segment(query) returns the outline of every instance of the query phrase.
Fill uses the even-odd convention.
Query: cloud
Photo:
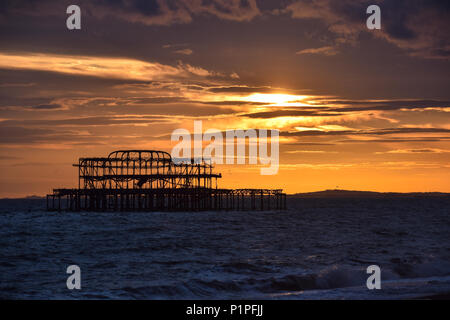
[[[336,100],[317,97],[309,102],[312,107],[292,107],[284,108],[278,105],[276,110],[247,113],[242,116],[253,118],[264,118],[264,119],[280,117],[335,117],[353,113],[358,113],[374,111],[393,111],[400,110],[404,111],[408,110],[417,111],[431,110],[438,111],[447,111],[450,107],[450,101],[428,100],[378,100],[374,101],[366,100]],[[216,90],[212,87],[211,91]]]
[[[369,161],[371,162],[337,163],[304,163],[284,164],[280,164],[280,169],[291,169],[295,170],[297,168],[320,169],[330,169],[335,170],[349,168],[364,168],[375,169],[380,168],[384,170],[404,170],[411,169],[415,170],[420,168],[423,169],[437,169],[449,167],[444,164],[440,163],[426,162],[404,161],[393,161],[377,162]]]
[[[310,117],[314,116],[317,117],[321,117],[340,116],[340,114],[330,113],[324,113],[319,111],[303,110],[277,110],[273,111],[255,112],[242,115],[251,118],[256,118],[267,119],[279,117]]]
[[[322,104],[343,105],[359,105],[374,106],[387,105],[392,106],[396,108],[420,108],[443,107],[450,107],[450,101],[444,100],[426,100],[420,99],[398,100],[352,100],[336,99],[322,98],[318,98],[317,102]]]
[[[288,13],[293,19],[313,19],[320,20],[326,24],[330,32],[336,35],[335,41],[339,44],[346,43],[355,42],[362,27],[355,23],[354,17],[349,21],[349,14],[355,12],[355,6],[360,5],[361,24],[363,21],[363,17],[365,14],[365,10],[359,0],[351,0],[353,1],[343,0],[339,1],[321,0],[312,1],[308,0],[300,0],[287,5],[284,11]]]
[[[323,136],[356,135],[372,135],[376,136],[379,135],[400,134],[423,133],[450,133],[450,129],[438,128],[428,128],[412,127],[410,128],[392,128],[370,129],[363,129],[341,130],[307,130],[284,132],[280,133],[280,135],[289,136]]]
[[[177,43],[175,44],[170,43],[162,45],[162,48],[167,49],[171,48],[184,47],[188,45],[187,43]]]
[[[450,137],[425,137],[419,138],[421,137],[405,138],[399,138],[393,137],[389,139],[353,139],[339,140],[335,142],[342,143],[365,143],[363,144],[370,143],[401,143],[422,142],[438,142],[446,140],[450,140]]]
[[[20,157],[12,156],[4,155],[0,155],[0,160],[15,160],[20,159]]]
[[[17,95],[13,94],[9,96],[1,95],[0,104],[0,110],[19,110],[23,109],[30,110],[42,110],[59,109],[64,107],[51,98],[38,96],[34,97],[31,90],[27,90],[28,92],[27,97],[23,97],[22,92]]]
[[[36,85],[36,83],[29,82],[27,83],[0,83],[0,88],[4,88],[25,87],[31,87]]]
[[[294,146],[333,146],[336,144],[334,143],[330,143],[312,142],[295,142],[293,143],[288,143],[285,145]]]
[[[29,108],[36,110],[51,110],[64,108],[61,105],[57,104],[43,104],[41,105],[32,106]]]
[[[185,0],[181,1],[193,15],[198,15],[205,14],[212,15],[224,20],[245,21],[249,21],[258,16],[262,14],[261,13],[257,5],[256,0]]]
[[[216,93],[236,93],[240,94],[257,93],[268,93],[276,91],[276,89],[267,86],[259,87],[254,87],[242,85],[243,86],[228,86],[214,87],[207,89],[211,92]]]
[[[446,150],[433,148],[424,148],[420,149],[400,149],[392,150],[384,152],[376,152],[376,154],[411,154],[426,153],[424,154],[433,153],[450,153],[450,150]]]
[[[230,75],[230,78],[235,79],[240,79],[239,73],[238,75],[236,72],[232,72]]]
[[[0,128],[0,143],[32,143],[37,141],[52,134],[55,134],[55,131],[51,129],[33,128],[27,128],[15,126],[5,126],[1,125]]]
[[[33,126],[41,126],[54,128],[57,126],[94,126],[117,125],[149,124],[157,123],[161,124],[161,123],[170,121],[170,118],[165,118],[162,116],[140,116],[140,118],[123,116],[93,116],[91,117],[84,117],[60,119],[28,120],[8,120],[1,122],[3,125],[11,127],[17,125],[26,127]]]
[[[338,54],[338,50],[334,47],[330,46],[323,46],[325,47],[304,49],[296,52],[297,55],[312,54],[320,55],[331,56]]]
[[[267,104],[263,102],[239,101],[241,100],[225,100],[223,101],[196,101],[194,102],[199,103],[207,105],[226,106],[240,106],[244,105],[255,106],[262,106]]]
[[[170,49],[170,48],[175,49],[177,50],[171,51],[176,54],[187,55],[191,55],[193,54],[193,50],[189,48],[187,48],[185,47],[189,44],[185,43],[181,43],[177,44],[166,44],[161,47],[165,49]],[[179,49],[176,49],[177,48]]]
[[[112,79],[127,79],[147,81],[154,80],[159,80],[171,78],[185,78],[218,76],[217,73],[195,66],[178,62],[177,66],[172,66],[154,62],[147,62],[135,59],[88,56],[64,55],[46,54],[42,53],[38,54],[8,54],[0,52],[0,68],[7,69],[17,69],[36,70],[69,74],[81,76],[85,76],[98,77]]]
[[[428,58],[448,58],[450,54],[450,36],[448,32],[448,22],[450,18],[450,5],[449,1],[431,0],[427,1],[421,0],[375,0],[369,3],[365,0],[342,0],[338,1],[326,0],[300,0],[286,6],[283,12],[287,12],[294,19],[314,19],[322,21],[327,27],[329,32],[335,36],[334,45],[351,44],[356,44],[359,36],[362,32],[369,32],[374,36],[385,40],[407,51],[410,55]],[[366,9],[369,4],[378,4],[381,9],[381,30],[367,30],[365,23],[367,18]]]
[[[175,24],[190,23],[195,17],[204,16],[213,16],[223,20],[244,21],[249,21],[261,14],[255,0],[152,0],[100,0],[96,1],[84,0],[80,0],[76,3],[89,15],[101,18],[106,17],[112,17],[134,23],[139,23],[147,25],[161,25],[165,26]],[[0,15],[17,14],[38,15],[36,14],[55,15],[64,11],[66,3],[49,0],[31,1],[25,1],[3,0],[0,9]]]
[[[326,154],[333,153],[337,153],[336,151],[332,151],[314,150],[290,150],[292,151],[287,151],[284,153],[293,154],[321,154],[328,153]]]
[[[450,57],[450,36],[448,32],[448,27],[450,19],[450,4],[448,1],[434,0],[410,0],[390,1],[384,0],[381,4],[385,27],[378,36],[381,37],[403,49],[407,50],[412,56],[420,56],[428,58],[446,58]]]
[[[178,54],[187,55],[191,55],[193,54],[193,50],[188,48],[184,49],[182,49],[174,51],[174,53]]]

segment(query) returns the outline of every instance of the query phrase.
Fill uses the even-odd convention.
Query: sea
[[[437,197],[347,198],[288,198],[288,211],[159,212],[46,212],[44,199],[0,199],[0,298],[5,299],[318,299],[407,299],[450,294],[450,196]],[[81,289],[69,289],[66,282],[71,275],[67,270],[70,265],[79,266]],[[367,288],[368,266],[379,266],[380,289]]]

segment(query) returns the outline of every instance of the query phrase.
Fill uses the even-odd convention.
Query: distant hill
[[[0,200],[42,200],[47,198],[45,196],[29,195],[31,196],[19,197],[10,197],[0,198]]]
[[[23,199],[44,199],[47,197],[43,196],[31,195],[29,196],[27,196]]]
[[[377,192],[365,191],[361,191],[341,190],[336,189],[332,190],[327,190],[314,192],[304,193],[299,193],[288,195],[288,197],[299,198],[380,198],[403,197],[439,197],[450,196],[450,193],[431,192],[421,193],[397,193],[389,192],[385,193]]]

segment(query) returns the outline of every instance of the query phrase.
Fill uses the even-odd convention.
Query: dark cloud
[[[2,125],[0,128],[0,144],[7,145],[12,144],[17,146],[26,145],[32,147],[39,147],[39,144],[45,143],[61,145],[68,144],[73,144],[80,145],[80,143],[84,143],[87,145],[93,145],[102,144],[106,142],[111,143],[111,137],[120,137],[122,143],[132,142],[135,143],[138,139],[138,137],[132,137],[120,136],[120,133],[112,132],[104,135],[100,134],[92,135],[86,131],[80,131],[78,127],[74,126],[76,128],[61,128],[55,125],[58,122],[53,123],[54,126],[48,125],[43,120],[40,124],[45,127],[25,127],[26,122],[14,122],[12,121],[7,124]],[[75,121],[73,122],[76,124],[79,122]],[[126,132],[130,130],[125,130]]]
[[[169,120],[156,116],[142,116],[138,119],[134,118],[123,119],[114,117],[106,116],[94,116],[96,117],[72,118],[56,120],[47,119],[39,120],[8,120],[1,122],[7,126],[29,126],[43,126],[53,128],[57,126],[106,126],[110,125],[143,124],[162,123]]]
[[[182,98],[176,97],[144,97],[140,98],[136,98],[132,99],[132,103],[135,104],[162,104],[171,103],[184,102],[188,102],[188,101]]]
[[[311,142],[297,142],[295,143],[288,143],[285,145],[292,146],[333,146],[337,144],[333,143],[329,143]]]
[[[378,101],[356,100],[338,100],[322,99],[320,98],[317,100],[324,104],[331,104],[354,105],[386,105],[393,106],[401,108],[406,107],[413,107],[417,108],[426,107],[426,108],[431,107],[450,107],[450,101],[428,100],[391,100],[382,102]]]
[[[161,14],[161,8],[157,0],[134,0],[132,2],[137,10],[145,15],[153,16],[159,14]]]
[[[311,108],[304,107],[288,108],[284,108],[277,106],[277,110],[243,114],[243,116],[251,118],[259,118],[292,117],[310,116],[323,117],[327,117],[340,116],[346,113],[369,111],[393,111],[403,109],[415,109],[438,108],[450,108],[450,101],[424,100],[398,100],[382,102],[373,102],[353,100],[319,100],[322,105],[323,106]],[[323,107],[327,104],[342,104],[345,106],[333,107]]]
[[[16,160],[21,158],[19,157],[13,156],[1,155],[0,156],[0,160]]]
[[[450,138],[450,137],[435,137],[431,138],[427,137],[422,137],[424,138],[403,138],[381,139],[371,139],[357,140],[353,139],[339,140],[335,142],[340,143],[364,143],[362,144],[369,143],[401,143],[422,142],[440,142],[444,140],[449,140]]]
[[[238,106],[245,105],[260,106],[267,105],[267,103],[261,102],[247,101],[231,100],[227,100],[225,101],[192,101],[194,102],[209,105],[229,106]]]
[[[19,88],[35,86],[36,84],[37,83],[28,82],[26,83],[0,83],[0,88]]]
[[[52,134],[55,134],[55,131],[51,129],[33,128],[28,128],[17,126],[7,126],[2,124],[0,127],[0,143],[33,143],[38,141],[42,138],[46,137]]]
[[[404,109],[416,109],[439,108],[450,108],[450,104],[403,104],[405,105],[399,104],[395,105],[389,104],[384,105],[374,105],[370,106],[352,107],[328,108],[327,111],[332,112],[350,112],[373,111],[390,111]]]
[[[329,136],[352,135],[374,135],[372,136],[395,134],[401,134],[424,133],[450,133],[450,129],[438,128],[386,128],[382,129],[356,130],[335,130],[331,131],[313,130],[309,130],[294,132],[281,132],[280,135],[289,136]]]
[[[13,94],[6,95],[4,94],[0,94],[0,108],[5,107],[14,107],[33,108],[33,106],[46,106],[53,105],[51,98],[47,97],[25,97],[17,96]],[[5,89],[1,91],[6,92]]]
[[[40,110],[53,110],[62,108],[62,106],[58,104],[40,104],[42,105],[31,106],[31,109]]]
[[[331,33],[335,34],[335,41],[337,45],[344,43],[356,43],[360,33],[369,31],[365,25],[367,6],[374,4],[379,5],[381,12],[382,29],[376,32],[370,31],[374,36],[383,38],[401,48],[407,50],[408,54],[430,58],[448,58],[450,49],[450,36],[448,32],[450,21],[449,1],[444,0],[440,1],[436,0],[431,1],[425,0],[376,0],[372,1],[360,0],[342,0],[338,1],[322,0],[311,1],[307,0],[300,0],[286,6],[286,11],[290,13],[293,18],[304,19],[317,19],[325,23]]]
[[[251,93],[268,93],[276,91],[277,90],[269,87],[257,87],[237,86],[231,86],[229,87],[216,87],[208,89],[210,92],[219,93],[246,93],[244,94]]]
[[[0,1],[0,14],[7,15],[13,11],[20,10],[32,10],[36,8],[40,1],[38,0],[4,0]]]
[[[112,17],[122,21],[147,25],[170,25],[182,23],[189,23],[196,19],[204,16],[217,18],[223,20],[250,21],[259,16],[273,17],[274,12],[284,12],[296,19],[313,19],[321,21],[327,26],[329,32],[335,36],[334,43],[328,45],[333,51],[328,52],[337,52],[336,46],[340,46],[344,43],[356,43],[361,32],[368,32],[365,23],[367,17],[366,8],[373,3],[380,6],[382,13],[382,29],[378,32],[371,31],[372,35],[382,38],[406,50],[409,54],[432,58],[447,58],[450,53],[449,29],[450,13],[448,0],[428,0],[342,0],[338,1],[322,0],[303,0],[283,2],[277,2],[275,9],[273,2],[269,7],[265,1],[261,1],[261,11],[256,0],[231,0],[227,1],[217,0],[104,0],[95,1],[81,0],[77,4],[84,9],[84,15],[89,19],[102,19],[106,17]],[[51,0],[29,1],[11,0],[2,0],[0,4],[0,16],[9,17],[20,15],[28,15],[41,17],[61,15],[68,3]],[[315,48],[304,48],[304,50],[312,50]]]
[[[83,4],[92,8],[91,13],[100,17],[106,14],[99,10],[107,11],[106,15],[131,22],[136,22],[148,25],[168,25],[180,23],[190,23],[196,16],[206,15],[213,16],[225,20],[248,21],[261,14],[255,0],[232,0],[228,1],[212,0],[102,0],[94,3],[83,1]]]
[[[437,151],[433,149],[409,149],[406,151],[413,153],[437,153]]]
[[[314,116],[319,116],[317,117],[324,116],[338,116],[342,114],[336,113],[323,113],[319,111],[292,110],[277,110],[275,111],[260,112],[250,113],[244,114],[243,116],[251,118],[263,118],[265,119],[279,117],[284,117],[309,116],[307,117]]]

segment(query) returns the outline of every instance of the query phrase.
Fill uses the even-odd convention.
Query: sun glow
[[[254,93],[242,99],[250,102],[258,102],[270,104],[274,105],[293,106],[308,106],[308,104],[300,102],[310,97],[309,96],[303,95],[279,94],[270,94]]]

